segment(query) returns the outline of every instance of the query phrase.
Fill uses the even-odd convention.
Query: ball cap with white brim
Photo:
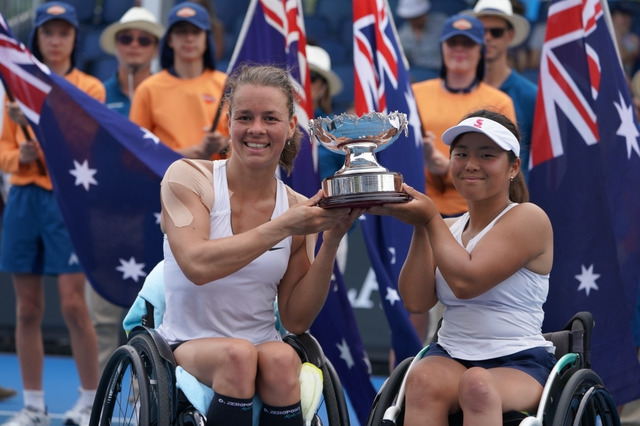
[[[483,117],[469,117],[460,122],[459,124],[448,129],[443,133],[442,138],[443,142],[450,146],[456,139],[460,135],[471,132],[484,134],[488,137],[500,147],[506,151],[513,151],[516,156],[519,157],[520,145],[514,134],[502,125],[490,119]]]
[[[332,71],[331,66],[331,60],[327,51],[320,47],[312,45],[307,45],[306,48],[307,59],[310,71],[319,74],[327,83],[329,87],[330,96],[334,96],[342,91],[343,85],[342,81],[335,72]]]
[[[100,37],[100,44],[103,51],[111,54],[115,54],[115,39],[117,34],[123,30],[134,29],[144,31],[155,37],[159,41],[164,34],[165,30],[163,26],[159,24],[155,16],[149,11],[141,7],[132,7],[122,16],[120,20],[111,24],[105,28]]]
[[[468,10],[461,13],[467,13],[477,17],[490,16],[500,17],[510,23],[514,30],[514,37],[510,44],[511,47],[520,45],[528,37],[530,29],[530,25],[526,18],[518,14],[514,14],[512,4],[510,0],[479,0],[474,7],[473,10]]]

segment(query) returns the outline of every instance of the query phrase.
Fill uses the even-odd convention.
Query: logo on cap
[[[184,7],[176,12],[176,15],[180,17],[186,18],[197,15],[196,14],[196,11],[190,7]]]
[[[66,11],[67,10],[63,7],[59,5],[55,5],[50,7],[46,10],[47,15],[48,14],[51,15],[60,15],[65,13]]]
[[[460,19],[455,21],[452,25],[452,27],[463,31],[472,28],[472,25],[468,20],[464,19]]]
[[[473,126],[478,128],[482,128],[482,127],[484,120],[482,119],[478,119],[474,122]]]

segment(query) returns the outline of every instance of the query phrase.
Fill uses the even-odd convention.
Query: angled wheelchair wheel
[[[601,379],[595,372],[589,369],[582,369],[574,373],[567,382],[559,398],[552,424],[554,426],[621,426],[616,406],[610,394],[605,388]]]
[[[142,360],[135,348],[129,345],[123,345],[116,350],[107,363],[96,392],[90,420],[90,426],[98,426],[119,425],[123,426],[134,425],[149,425],[149,393],[148,382]]]
[[[328,422],[328,426],[350,426],[350,421],[344,391],[338,376],[332,364],[325,356],[318,341],[308,333],[298,335],[289,334],[284,336],[283,340],[294,348],[300,357],[302,362],[309,362],[321,369],[323,376],[323,401],[321,401],[320,407],[324,406],[326,413]],[[318,417],[315,424],[320,424]]]
[[[149,407],[150,425],[163,426],[169,426],[173,424],[176,416],[176,402],[174,380],[174,366],[162,358],[154,340],[151,335],[145,332],[135,334],[127,343],[136,350],[141,359],[146,376],[148,380],[149,398]]]
[[[403,425],[403,420],[404,412],[402,408],[399,413],[395,421],[389,420],[384,420],[385,411],[394,404],[396,400],[405,376],[414,357],[410,357],[405,359],[397,365],[391,374],[382,385],[374,399],[367,422],[367,426],[379,426],[383,425],[388,426],[394,425],[399,426]]]

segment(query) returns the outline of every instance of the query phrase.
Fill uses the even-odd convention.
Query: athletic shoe
[[[65,413],[64,412],[63,419],[63,424],[65,425],[84,426],[88,426],[91,414],[91,407],[81,407],[77,404]]]
[[[49,415],[45,412],[34,409],[30,407],[26,407],[2,425],[3,426],[49,426],[50,420]]]

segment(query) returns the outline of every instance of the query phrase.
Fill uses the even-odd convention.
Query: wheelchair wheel
[[[127,425],[149,425],[149,394],[148,383],[142,360],[136,349],[129,345],[123,345],[116,350],[107,363],[96,392],[90,420],[90,426]]]
[[[383,422],[385,411],[394,404],[405,376],[414,357],[409,357],[400,362],[383,384],[374,399],[367,422],[367,426],[394,425],[399,426],[403,425],[403,419],[404,411],[401,410],[397,419],[393,422],[388,420]]]
[[[298,335],[289,334],[284,336],[283,340],[294,348],[300,357],[302,362],[309,362],[317,366],[322,371],[323,377],[323,400],[320,406],[324,405],[326,412],[329,426],[349,426],[350,424],[346,400],[342,386],[338,376],[333,366],[325,356],[318,341],[308,333]],[[319,424],[319,417],[315,424]]]
[[[158,349],[151,335],[146,332],[135,334],[127,343],[136,350],[140,357],[148,380],[149,394],[149,405],[150,425],[165,426],[171,426],[174,422],[176,411],[176,399],[174,393],[174,378],[172,373],[174,367],[160,356]]]
[[[601,378],[593,371],[589,369],[582,369],[574,373],[569,379],[559,398],[557,407],[551,425],[556,426],[570,426],[574,425],[589,426],[621,426],[616,406],[609,392],[605,389]]]

